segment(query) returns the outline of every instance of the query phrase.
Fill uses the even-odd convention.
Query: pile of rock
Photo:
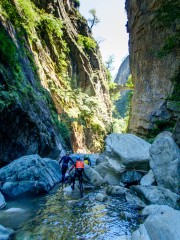
[[[180,239],[180,220],[180,211],[180,198],[179,192],[180,190],[180,150],[172,138],[170,132],[163,132],[157,136],[152,145],[132,134],[112,134],[107,137],[106,142],[106,150],[97,160],[97,165],[95,168],[100,174],[108,185],[107,190],[107,194],[114,195],[124,195],[128,203],[135,209],[141,209],[145,208],[143,212],[147,212],[147,208],[156,205],[156,211],[154,210],[147,215],[149,215],[145,221],[138,230],[133,233],[132,236],[123,236],[119,239],[123,240],[124,239],[137,240],[141,239],[150,240],[150,239],[167,240],[171,239],[176,240]],[[165,206],[162,211],[163,204]]]

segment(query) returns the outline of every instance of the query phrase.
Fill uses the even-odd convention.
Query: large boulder
[[[108,136],[105,141],[106,143],[106,155],[108,155],[111,159],[111,166],[117,169],[117,164],[118,162],[123,166],[130,169],[134,169],[149,170],[149,162],[150,158],[149,151],[151,144],[150,144],[144,140],[132,134],[117,134],[113,133]]]
[[[85,166],[84,171],[86,176],[92,185],[97,187],[98,186],[102,185],[104,182],[103,178],[101,176],[96,170],[89,166],[90,165],[85,164]]]
[[[147,231],[150,238],[150,239],[167,240],[173,239],[174,240],[179,240],[180,238],[180,230],[179,232],[180,226],[180,220],[179,222],[180,216],[180,212],[175,210],[168,210],[170,211],[165,211],[162,215],[161,213],[153,215],[153,214],[148,217],[144,223],[144,225]]]
[[[180,212],[173,209],[165,209],[164,207],[164,211],[152,213],[145,221],[144,224],[140,225],[139,229],[132,233],[130,240],[179,240],[180,238],[180,230],[179,232],[180,226],[180,220],[179,222],[180,216]]]
[[[57,161],[47,158],[42,158],[38,155],[28,155],[30,156],[25,156],[18,159],[12,162],[8,165],[0,169],[0,180],[2,183],[2,192],[6,198],[16,198],[23,195],[36,195],[48,192],[56,183],[60,182],[61,178],[61,172]]]
[[[178,147],[172,138],[167,134],[161,134],[156,139],[152,145],[150,149],[150,155],[151,157],[150,162],[150,166],[153,171],[156,180],[158,185],[169,189],[174,192],[178,193],[180,189],[179,190],[180,184],[180,151]]]
[[[142,211],[142,215],[144,216],[148,216],[152,214],[158,214],[156,213],[160,214],[158,213],[162,214],[167,211],[173,210],[174,209],[166,205],[162,205],[152,204],[153,205],[149,205],[145,207]]]
[[[21,225],[28,220],[32,212],[27,209],[17,208],[9,208],[5,210],[1,210],[0,217],[0,223],[1,223],[5,226],[11,227],[13,229],[17,229],[17,227]]]
[[[162,187],[154,186],[143,186],[137,185],[139,186],[132,186],[131,189],[134,192],[136,192],[137,196],[147,204],[152,204],[167,205],[171,207],[176,209],[180,209],[180,196],[173,192],[172,192],[169,190]]]
[[[113,168],[112,167],[108,161],[106,163],[106,160],[103,164],[103,162],[99,164],[95,167],[95,169],[101,176],[104,180],[104,182],[108,183],[110,185],[119,185],[121,178],[121,176],[119,172]]]

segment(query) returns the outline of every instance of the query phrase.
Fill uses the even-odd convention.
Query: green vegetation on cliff
[[[73,132],[80,131],[79,134],[83,140],[87,131],[87,135],[90,136],[91,142],[90,144],[84,140],[84,144],[88,145],[89,149],[95,151],[102,149],[104,137],[107,133],[108,129],[108,120],[105,116],[107,115],[104,103],[93,93],[95,84],[94,80],[88,84],[92,85],[90,94],[85,93],[79,83],[80,80],[78,74],[72,74],[71,58],[70,46],[74,52],[74,46],[70,45],[70,38],[68,35],[68,30],[65,22],[61,19],[57,17],[52,13],[40,7],[35,1],[27,0],[17,0],[13,1],[9,0],[4,0],[0,2],[0,19],[3,23],[0,27],[0,40],[2,43],[0,47],[0,53],[2,56],[2,60],[0,64],[0,73],[3,77],[3,84],[0,85],[1,100],[0,101],[1,111],[6,108],[14,102],[26,107],[28,102],[34,105],[35,111],[39,112],[37,101],[44,101],[49,108],[51,115],[51,123],[58,129],[68,146]],[[76,47],[85,50],[88,59],[88,53],[93,51],[97,48],[97,44],[91,36],[84,35],[80,30],[76,37],[77,43]],[[84,20],[79,15],[78,23],[81,29],[86,26]],[[108,85],[103,81],[103,86],[108,97]],[[12,30],[10,34],[6,30],[8,20]],[[74,7],[78,7],[78,1],[74,1]],[[78,14],[75,14],[76,18],[78,18]]]
[[[172,5],[172,3],[171,1],[161,0],[158,2],[160,3],[160,7],[157,12],[156,15],[156,23],[164,28],[165,27],[169,29],[171,29],[171,34],[170,32],[169,36],[164,39],[164,43],[163,48],[159,51],[158,56],[161,57],[162,57],[173,51],[176,51],[178,47],[179,49],[180,43],[180,32],[179,28],[180,14],[180,6],[179,1],[175,0]]]

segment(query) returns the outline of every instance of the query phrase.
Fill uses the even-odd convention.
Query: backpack
[[[75,166],[76,170],[79,171],[83,171],[84,169],[84,162],[80,161],[76,161]]]
[[[89,165],[89,161],[90,160],[86,159],[84,161],[85,164]]]

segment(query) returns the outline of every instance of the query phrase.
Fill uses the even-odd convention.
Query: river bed
[[[101,240],[118,239],[119,236],[124,235],[130,235],[132,231],[138,228],[138,227],[141,222],[138,211],[132,209],[125,200],[125,198],[119,197],[108,196],[108,199],[104,202],[100,202],[95,199],[96,193],[104,191],[103,189],[87,191],[82,199],[78,198],[74,199],[65,195],[61,185],[57,185],[51,192],[43,196],[30,199],[24,199],[16,201],[12,201],[7,203],[6,209],[11,208],[19,208],[24,209],[24,212],[13,212],[5,214],[5,210],[1,211],[0,224],[6,227],[14,228],[15,232],[14,240],[57,240],[96,239]],[[132,217],[129,219],[125,219],[123,212],[129,213]]]

